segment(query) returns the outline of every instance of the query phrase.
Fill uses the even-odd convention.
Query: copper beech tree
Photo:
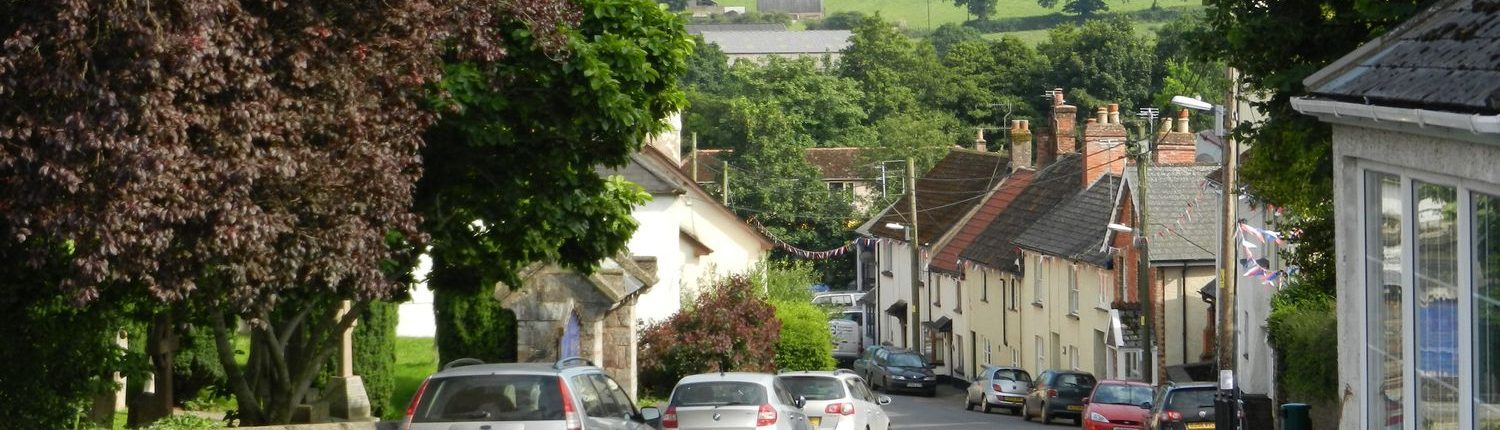
[[[205,314],[218,329],[221,361],[227,366],[243,422],[287,422],[337,344],[331,337],[352,323],[362,303],[404,293],[402,276],[425,237],[413,206],[415,185],[423,173],[422,134],[434,121],[431,90],[442,77],[443,61],[502,61],[507,35],[494,22],[501,17],[522,21],[535,46],[559,45],[578,12],[562,0],[473,1],[451,0],[403,0],[312,2],[233,0],[70,1],[50,2],[0,1],[0,211],[1,239],[35,250],[29,263],[37,267],[65,248],[65,271],[55,283],[80,305],[95,301],[105,291],[129,291],[179,310],[157,314],[154,332],[171,333],[181,310]],[[237,316],[252,328],[249,364],[237,366],[227,337]],[[149,350],[157,361],[170,363],[170,333]],[[337,303],[352,298],[356,310],[336,319]]]

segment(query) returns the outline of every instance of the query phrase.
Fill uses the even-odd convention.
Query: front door
[[[570,314],[565,324],[563,335],[560,341],[559,352],[559,359],[581,356],[581,347],[580,324],[576,314]]]

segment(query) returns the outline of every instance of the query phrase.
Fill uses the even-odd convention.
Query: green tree
[[[914,158],[918,172],[925,172],[944,156],[951,147],[966,140],[971,147],[974,135],[972,129],[966,129],[957,118],[945,112],[928,109],[904,112],[880,120],[872,127],[878,139],[872,149],[865,154],[867,163],[876,163],[883,160],[901,160],[909,157]],[[892,199],[899,197],[902,193],[895,192],[888,196]]]
[[[865,95],[863,102],[866,111],[872,121],[894,113],[914,108],[918,104],[916,92],[910,87],[911,74],[918,69],[918,60],[914,54],[913,44],[908,37],[898,31],[894,25],[886,21],[877,14],[865,18],[853,31],[849,46],[843,51],[838,64],[838,74],[854,80]]]
[[[946,57],[948,52],[951,47],[961,42],[978,41],[983,41],[982,33],[973,28],[953,23],[948,23],[940,26],[934,30],[928,40],[936,51],[939,57]]]
[[[1103,0],[1061,0],[1064,12],[1086,17],[1093,17],[1109,10],[1108,4]],[[1052,9],[1058,5],[1059,0],[1038,0],[1038,4],[1044,8]]]
[[[1303,269],[1299,276],[1303,282],[1330,293],[1334,292],[1335,264],[1333,241],[1333,169],[1330,126],[1295,111],[1290,104],[1291,98],[1303,93],[1302,79],[1398,24],[1431,2],[1427,0],[1370,1],[1356,0],[1319,1],[1301,0],[1267,3],[1251,0],[1208,0],[1207,29],[1193,37],[1206,52],[1203,57],[1220,58],[1239,71],[1244,92],[1265,95],[1250,105],[1266,118],[1260,124],[1242,124],[1235,128],[1236,137],[1251,149],[1241,168],[1242,178],[1257,198],[1287,209],[1284,230],[1296,229],[1302,232],[1288,261]]]
[[[1174,114],[1180,108],[1170,104],[1171,97],[1178,95],[1191,96],[1216,104],[1223,105],[1230,83],[1225,75],[1225,63],[1221,60],[1209,57],[1207,52],[1198,48],[1201,44],[1195,39],[1204,33],[1206,24],[1203,15],[1196,13],[1188,13],[1156,30],[1156,59],[1152,86],[1155,90],[1151,105],[1160,109],[1165,114]],[[1206,130],[1214,128],[1214,117],[1210,114],[1198,114],[1191,117],[1192,130]]]
[[[828,14],[825,18],[808,22],[807,27],[810,30],[853,30],[867,15],[859,11],[839,11]]]
[[[968,12],[982,22],[989,21],[990,17],[996,12],[998,4],[998,0],[954,0],[954,6],[965,6]],[[1086,1],[1084,0],[1074,0],[1077,1]]]
[[[1071,103],[1083,109],[1089,109],[1111,103],[1120,103],[1122,111],[1131,112],[1135,107],[1149,104],[1151,95],[1151,78],[1153,59],[1151,41],[1145,36],[1135,34],[1130,18],[1116,16],[1086,21],[1081,26],[1065,25],[1051,29],[1048,40],[1038,45],[1038,51],[1049,60],[1050,68],[1043,80],[1052,86],[1064,88]]]

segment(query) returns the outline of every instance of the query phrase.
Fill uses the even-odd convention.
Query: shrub
[[[781,323],[780,338],[776,346],[776,363],[779,369],[794,370],[832,370],[836,364],[832,356],[833,341],[829,326],[828,314],[821,308],[808,302],[772,301],[776,317]]]
[[[733,276],[707,288],[697,296],[692,305],[665,320],[645,326],[641,332],[639,350],[640,380],[644,395],[665,396],[679,379],[686,375],[719,371],[773,371],[781,326],[772,307],[762,296],[759,288],[744,276]]]
[[[366,308],[354,330],[353,342],[354,346],[354,368],[356,373],[360,375],[370,401],[373,416],[380,417],[385,415],[388,408],[401,408],[391,402],[394,392],[394,366],[396,361],[395,344],[399,305],[395,303],[375,301]]]
[[[220,361],[212,327],[206,323],[190,325],[180,338],[180,348],[173,357],[173,395],[177,404],[186,405],[190,402],[205,398],[212,398],[230,394],[226,373]]]
[[[464,291],[458,288],[434,288],[434,309],[436,324],[435,340],[437,344],[439,366],[459,358],[474,358],[489,362],[511,362],[516,360],[516,320],[513,312],[503,308],[487,288],[477,288]]]
[[[1337,324],[1334,297],[1311,286],[1295,283],[1273,296],[1272,311],[1267,321],[1270,342],[1277,352],[1279,374],[1279,384],[1285,391],[1288,400],[1299,401],[1327,401],[1336,399],[1338,383],[1337,362],[1337,348],[1330,347],[1330,342],[1337,337]]]

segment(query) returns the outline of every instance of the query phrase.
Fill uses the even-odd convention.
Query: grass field
[[[1005,36],[1013,36],[1018,38],[1025,42],[1034,46],[1047,40],[1049,30],[1044,29],[1042,30],[1036,30],[996,33],[991,33],[983,35],[984,39],[997,40]],[[1133,26],[1136,33],[1150,35],[1154,37],[1155,31],[1164,25],[1164,23],[1154,22],[1136,22]]]
[[[433,338],[397,337],[396,342],[396,365],[394,369],[395,388],[391,402],[383,419],[392,420],[397,420],[401,419],[412,396],[425,378],[437,370],[437,355]]]
[[[869,14],[876,13],[911,30],[923,30],[949,23],[961,23],[971,18],[964,7],[957,6],[950,0],[825,0],[825,12],[857,11]],[[992,19],[1000,19],[1037,16],[1060,12],[1060,8],[1056,9],[1043,8],[1033,0],[999,0],[996,14]],[[1150,9],[1152,1],[1140,0],[1107,0],[1111,12],[1126,12]],[[756,0],[718,0],[719,4],[727,6],[745,6],[750,11],[756,11]],[[1157,4],[1161,7],[1174,7],[1197,6],[1201,3],[1182,0],[1160,0]]]

